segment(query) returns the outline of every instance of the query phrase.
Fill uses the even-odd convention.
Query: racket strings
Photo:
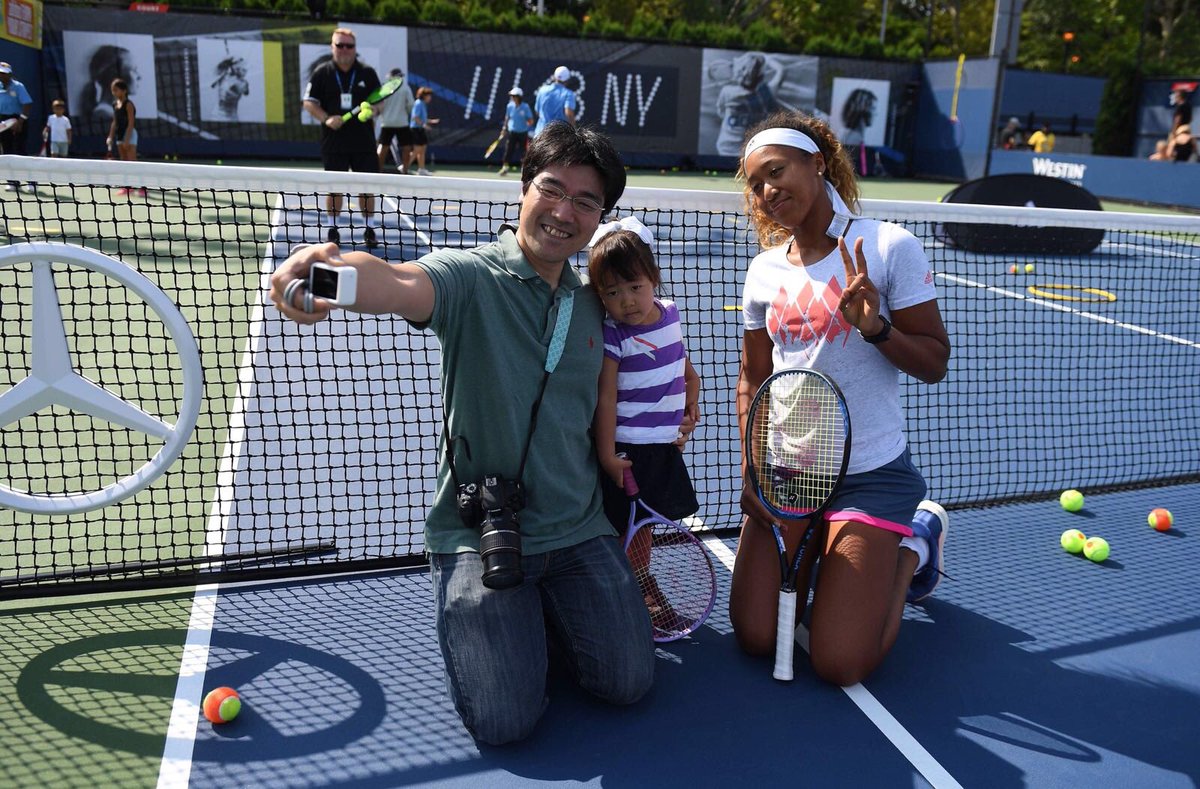
[[[650,616],[656,640],[668,640],[688,634],[702,623],[711,609],[714,592],[714,576],[711,563],[703,546],[697,539],[676,525],[653,523],[642,527],[628,546],[627,553]]]
[[[838,480],[846,451],[846,427],[838,396],[818,379],[778,379],[764,395],[758,411],[761,416],[754,424],[754,451],[757,468],[763,473],[762,492],[772,505],[782,511],[806,514],[819,508],[832,492]]]

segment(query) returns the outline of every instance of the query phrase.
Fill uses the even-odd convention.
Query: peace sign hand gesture
[[[854,243],[854,255],[852,259],[844,238],[839,238],[838,245],[843,260],[846,277],[846,286],[841,295],[838,307],[844,318],[864,335],[869,336],[882,331],[884,325],[881,319],[879,307],[880,299],[878,290],[869,277],[867,262],[863,250],[863,240],[860,236]]]

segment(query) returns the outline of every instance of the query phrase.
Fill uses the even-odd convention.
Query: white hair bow
[[[648,228],[632,215],[602,224],[598,227],[588,246],[593,246],[606,235],[621,230],[627,230],[635,233],[653,252],[654,246],[654,236]]]

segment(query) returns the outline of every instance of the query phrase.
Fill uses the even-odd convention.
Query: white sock
[[[917,554],[918,559],[918,563],[914,573],[919,571],[925,567],[929,560],[929,556],[930,552],[928,542],[925,538],[914,536],[906,536],[901,539],[900,544],[900,548],[906,548]]]

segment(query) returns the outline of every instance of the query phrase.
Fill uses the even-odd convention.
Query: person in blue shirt
[[[565,84],[572,74],[566,66],[559,66],[554,71],[552,81],[540,87],[535,97],[534,110],[538,120],[531,136],[535,137],[551,123],[558,121],[566,122],[572,126],[576,125],[577,97]]]
[[[17,123],[0,133],[0,154],[24,154],[24,142],[28,118],[32,108],[32,99],[26,87],[12,76],[12,66],[6,62],[0,62],[0,121],[15,119]],[[18,185],[16,181],[10,181],[6,187],[6,191],[14,191]],[[34,190],[30,184],[21,188],[29,193]]]
[[[502,133],[506,139],[499,175],[505,175],[509,172],[511,163],[513,169],[519,169],[524,156],[530,129],[534,125],[533,109],[523,102],[523,90],[519,87],[514,87],[510,92],[511,101],[506,108]]]
[[[410,116],[410,125],[413,149],[413,155],[416,159],[418,168],[417,175],[427,176],[432,174],[425,167],[425,157],[428,141],[427,128],[438,123],[438,119],[430,119],[428,113],[428,105],[432,102],[433,92],[431,88],[424,86],[417,90],[415,103]]]

